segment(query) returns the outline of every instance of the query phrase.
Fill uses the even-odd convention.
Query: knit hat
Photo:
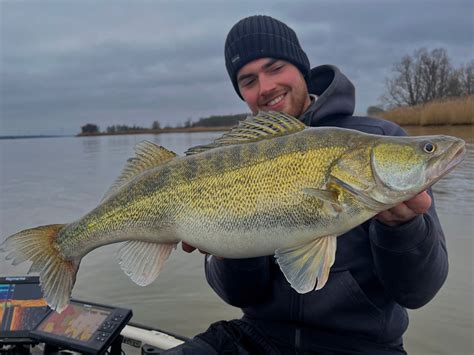
[[[234,87],[238,95],[243,99],[240,93],[237,81],[237,73],[244,65],[254,60],[266,57],[285,60],[296,66],[302,73],[307,83],[309,82],[310,74],[310,64],[307,56],[301,47],[295,32],[284,23],[269,16],[259,15],[255,15],[243,19],[236,23],[229,32],[225,44],[225,61],[227,70]]]

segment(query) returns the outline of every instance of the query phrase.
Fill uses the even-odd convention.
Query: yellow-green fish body
[[[6,240],[6,249],[15,248],[9,257],[18,263],[28,259],[33,261],[32,270],[39,272],[46,298],[51,306],[60,310],[67,304],[80,261],[85,254],[100,246],[128,240],[119,253],[121,267],[137,284],[146,285],[155,279],[176,243],[182,241],[215,255],[230,258],[244,258],[274,254],[286,278],[298,292],[307,292],[324,286],[335,257],[336,237],[367,220],[376,214],[412,197],[429,186],[462,160],[465,142],[456,138],[442,136],[430,137],[395,137],[377,136],[340,128],[307,128],[298,120],[280,113],[263,113],[248,119],[212,144],[190,149],[184,158],[146,141],[136,147],[136,157],[130,160],[121,176],[96,208],[79,220],[67,225],[46,226],[18,233]]]
[[[269,140],[246,144],[228,146],[194,155],[176,158],[146,172],[124,186],[85,217],[65,228],[58,237],[58,244],[63,254],[68,257],[81,257],[96,247],[121,240],[135,239],[173,243],[182,240],[215,254],[231,258],[247,257],[272,254],[276,248],[298,245],[328,233],[326,226],[335,226],[349,215],[354,218],[366,210],[348,193],[342,192],[340,198],[354,207],[336,215],[328,215],[322,207],[324,202],[303,192],[306,187],[321,188],[327,184],[331,163],[347,150],[347,146],[326,145],[314,135],[324,136],[322,129],[317,132],[309,130]],[[327,136],[334,132],[341,133],[338,129],[327,129]],[[339,226],[335,233],[345,230],[345,226]],[[367,219],[365,212],[361,220]]]

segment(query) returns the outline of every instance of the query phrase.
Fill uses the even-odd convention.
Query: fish
[[[7,238],[0,246],[14,266],[27,260],[32,263],[29,272],[38,273],[44,296],[50,307],[60,312],[68,305],[81,261],[92,250],[112,243],[125,242],[118,251],[119,266],[137,285],[146,286],[156,279],[173,250],[182,241],[216,256],[235,259],[274,255],[286,279],[297,292],[305,293],[324,288],[335,259],[337,237],[381,212],[408,200],[429,187],[457,166],[465,155],[465,142],[459,138],[441,135],[433,136],[381,136],[338,127],[308,127],[296,118],[279,112],[260,112],[254,116],[249,116],[238,125],[211,143],[190,148],[182,156],[146,140],[135,146],[135,156],[128,160],[122,173],[109,189],[97,207],[77,220],[67,224],[46,225],[21,231]]]

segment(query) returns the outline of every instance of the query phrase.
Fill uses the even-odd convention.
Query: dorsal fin
[[[158,166],[175,157],[175,153],[148,141],[143,141],[135,144],[135,152],[136,156],[127,160],[127,162],[121,174],[108,190],[102,199],[102,201],[106,199],[116,192],[119,188],[147,169]]]
[[[306,126],[296,118],[281,112],[270,111],[268,112],[261,111],[255,116],[249,116],[238,125],[210,144],[193,147],[187,150],[184,154],[190,155],[199,153],[222,146],[254,142],[266,139],[269,139],[302,131]]]

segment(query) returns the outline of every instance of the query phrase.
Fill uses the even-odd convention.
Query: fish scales
[[[206,234],[219,234],[226,242],[221,244],[233,245],[238,242],[232,240],[246,233],[251,234],[259,228],[271,231],[278,229],[282,231],[303,226],[314,226],[319,215],[321,202],[303,195],[300,190],[305,186],[323,186],[326,178],[325,172],[331,163],[331,151],[340,153],[345,149],[339,148],[319,147],[315,144],[308,145],[306,154],[295,150],[291,140],[286,137],[267,144],[258,145],[262,154],[244,165],[234,164],[233,168],[218,175],[204,176],[189,184],[183,185],[179,195],[186,196],[181,218],[183,222],[177,224],[190,224],[187,229],[195,232],[205,226],[209,228],[198,237],[206,238]],[[197,237],[188,241],[194,245],[204,245]],[[310,180],[308,176],[308,171],[314,171]],[[207,249],[218,251],[211,246],[205,245]],[[264,242],[271,248],[276,241],[272,243]],[[244,152],[248,146],[241,146]],[[229,155],[237,147],[229,150]],[[305,163],[307,170],[301,168]]]
[[[71,250],[76,256],[114,240],[125,240],[132,230],[135,235],[152,238],[162,226],[163,221],[173,225],[187,219],[192,214],[192,229],[210,224],[223,231],[246,231],[258,228],[287,228],[314,225],[315,221],[331,223],[315,218],[320,212],[320,202],[304,196],[300,191],[303,186],[322,186],[327,178],[327,170],[333,160],[347,148],[327,144],[331,139],[309,137],[305,139],[297,135],[309,133],[303,132],[297,134],[249,144],[221,148],[216,152],[208,153],[176,159],[134,180],[124,189],[89,214],[78,224],[73,225],[61,233],[59,243],[64,249]],[[84,224],[90,236],[95,234],[96,244],[84,243]],[[190,239],[198,244],[203,242]],[[64,246],[61,240],[68,241]]]

